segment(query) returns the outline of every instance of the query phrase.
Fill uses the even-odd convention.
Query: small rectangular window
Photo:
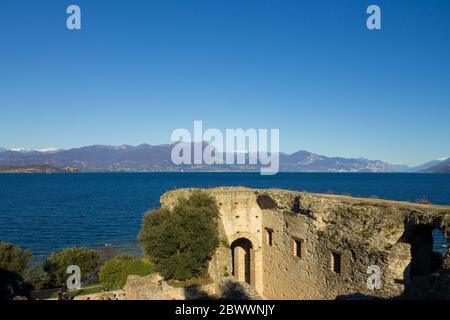
[[[337,274],[341,274],[341,254],[335,252],[331,252],[330,259],[330,263],[331,271],[332,271]]]
[[[303,241],[302,239],[294,238],[293,237],[292,242],[293,255],[299,258],[302,258],[303,254]]]
[[[273,233],[274,231],[272,229],[266,228],[266,242],[268,246],[273,246]]]

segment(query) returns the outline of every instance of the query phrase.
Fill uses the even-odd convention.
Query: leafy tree
[[[44,269],[48,275],[50,286],[59,287],[65,285],[67,278],[71,275],[67,274],[67,266],[74,265],[79,266],[81,271],[81,280],[84,281],[96,275],[99,268],[99,257],[96,251],[88,248],[68,248],[59,252],[53,253],[48,257],[46,259],[44,263]]]
[[[0,245],[0,268],[12,272],[14,272],[20,275],[23,275],[29,265],[31,258],[32,254],[30,250],[24,250],[17,246],[9,243],[1,242]]]
[[[117,256],[109,260],[104,264],[100,270],[99,278],[101,283],[105,289],[110,290],[115,290],[120,289],[124,286],[129,275],[146,276],[154,272],[154,265],[147,260],[133,257],[124,255],[126,256]]]
[[[157,271],[161,273],[166,279],[185,280],[194,277],[202,276],[206,273],[209,261],[214,253],[219,243],[218,234],[218,218],[219,212],[215,202],[209,195],[203,192],[196,191],[188,199],[179,199],[177,204],[171,212],[167,207],[146,213],[139,237],[146,254],[155,262]]]
[[[28,284],[34,289],[32,290],[41,290],[46,288],[49,286],[48,282],[48,278],[47,276],[40,265],[34,265],[29,267],[26,271],[23,276],[24,277],[24,281]]]
[[[8,300],[17,295],[28,295],[31,288],[25,283],[24,279],[30,264],[32,254],[30,250],[24,250],[17,246],[6,242],[0,242],[0,300]]]

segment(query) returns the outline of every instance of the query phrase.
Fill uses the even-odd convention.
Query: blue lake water
[[[433,203],[450,205],[450,174],[415,174],[391,173],[387,174],[357,173],[282,173],[275,176],[261,176],[257,173],[80,173],[76,174],[0,174],[0,241],[7,241],[33,250],[34,256],[43,256],[53,251],[72,246],[100,246],[106,244],[135,244],[144,213],[149,209],[159,207],[159,196],[170,189],[185,187],[244,186],[259,188],[276,188],[323,193],[328,192],[366,197],[371,196],[388,199],[410,201],[415,202],[423,197]],[[444,238],[437,236],[436,246],[446,246]]]

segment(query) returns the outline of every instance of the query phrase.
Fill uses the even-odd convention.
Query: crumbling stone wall
[[[216,282],[221,278],[233,273],[233,243],[240,239],[248,239],[252,245],[250,260],[250,283],[262,297],[273,299],[331,299],[351,297],[356,294],[373,297],[391,298],[401,295],[410,284],[412,271],[416,268],[431,271],[429,255],[429,230],[440,228],[448,239],[450,238],[450,207],[423,205],[375,199],[367,199],[276,190],[258,190],[239,187],[221,187],[206,190],[216,201],[220,211],[220,234],[223,241],[210,265],[210,273]],[[377,265],[381,272],[382,289],[374,290],[367,288],[367,267]],[[164,194],[161,199],[162,206],[173,206],[179,197],[187,197],[194,189],[179,189]],[[446,273],[450,268],[450,255],[448,251],[445,259],[432,270]]]

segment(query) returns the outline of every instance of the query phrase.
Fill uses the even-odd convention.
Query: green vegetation
[[[20,275],[24,275],[29,266],[32,255],[31,250],[23,250],[18,246],[3,242],[0,242],[0,268],[7,271],[16,273]]]
[[[99,268],[99,257],[96,251],[88,248],[68,248],[59,252],[53,253],[44,261],[44,270],[47,272],[50,286],[59,287],[64,285],[68,276],[67,271],[67,267],[71,265],[76,265],[80,267],[81,271],[81,280],[84,281],[88,279],[91,279],[96,276]]]
[[[164,208],[152,211],[146,214],[139,238],[147,256],[156,263],[156,270],[162,274],[166,279],[181,280],[205,276],[207,269],[208,263],[219,244],[218,231],[218,218],[219,212],[215,202],[209,195],[203,192],[196,191],[187,199],[179,199],[177,205],[171,210]]]
[[[66,296],[69,298],[72,298],[77,296],[94,294],[102,292],[103,288],[102,286],[95,286],[97,287],[84,288],[77,290],[71,291],[67,293],[66,292]]]
[[[104,290],[115,290],[123,287],[129,275],[145,276],[157,271],[177,286],[188,287],[194,285],[202,285],[211,281],[207,275],[208,263],[219,244],[229,249],[229,244],[224,240],[220,241],[218,235],[218,221],[219,211],[215,202],[209,195],[203,192],[197,191],[188,198],[179,199],[175,207],[171,210],[164,208],[149,212],[145,217],[139,238],[149,260],[127,256],[117,256],[107,260],[101,269],[98,251],[87,248],[69,248],[53,253],[45,259],[42,267],[31,265],[31,251],[22,249],[17,246],[6,243],[0,243],[0,299],[9,299],[18,295],[28,295],[32,289],[56,288],[64,286],[68,277],[67,268],[71,265],[80,266],[82,282],[95,283],[99,279],[102,285],[70,291],[69,296],[94,293]]]
[[[24,279],[26,283],[30,285],[32,290],[39,290],[43,289],[48,288],[49,285],[47,276],[43,270],[41,266],[35,265],[33,265],[28,267],[24,274]]]
[[[120,289],[124,286],[129,275],[133,275],[144,276],[148,275],[154,272],[154,265],[146,259],[142,259],[129,256],[116,256],[110,260],[105,263],[101,269],[99,277],[101,283],[106,290],[115,290]]]
[[[65,292],[65,296],[70,299],[74,297],[99,293],[103,292],[104,288],[102,285],[96,284],[95,285],[91,285],[86,287],[82,287],[81,289],[76,289]],[[58,292],[54,292],[54,293],[49,296],[50,297],[46,297],[43,299],[57,299],[58,297]]]
[[[93,294],[100,293],[104,290],[103,286],[99,285],[95,285],[97,286],[91,286],[83,288],[77,290],[73,290],[66,293],[67,297],[70,298],[83,295],[88,295]]]
[[[191,278],[186,280],[169,280],[168,283],[171,286],[178,288],[192,288],[199,287],[212,283],[212,279],[207,275],[203,275],[203,276]]]
[[[230,245],[227,240],[223,239],[221,240],[220,241],[220,245],[225,248],[229,249],[231,248]]]
[[[32,254],[30,250],[23,250],[19,247],[8,243],[0,242],[0,300],[9,300],[17,296],[23,296],[30,297],[31,291],[38,291],[44,289],[59,288],[65,285],[67,279],[70,275],[66,273],[68,265],[78,265],[81,270],[81,280],[85,283],[97,283],[78,290],[72,290],[66,293],[68,297],[98,293],[104,290],[114,290],[123,287],[129,275],[145,276],[154,272],[154,264],[145,259],[128,256],[116,256],[106,261],[100,271],[99,255],[96,250],[85,248],[69,248],[52,254],[43,262],[43,268],[39,265],[31,265]],[[102,284],[98,284],[99,276]],[[56,298],[56,293],[52,296]]]
[[[23,250],[19,247],[5,242],[0,242],[0,300],[8,300],[17,295],[27,295],[31,289],[24,279],[29,268],[32,254],[30,250]]]

